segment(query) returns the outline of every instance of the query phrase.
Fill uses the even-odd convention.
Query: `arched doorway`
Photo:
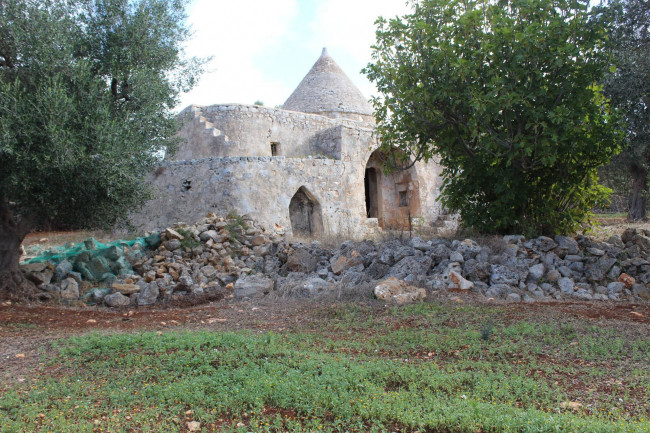
[[[289,213],[293,235],[295,236],[310,237],[319,237],[322,235],[323,227],[321,206],[316,198],[302,185],[291,199],[289,206]]]
[[[419,181],[415,167],[402,170],[396,170],[388,174],[382,172],[384,162],[386,158],[382,151],[376,150],[370,156],[365,169],[364,182],[366,217],[371,218],[377,218],[380,228],[401,229],[409,226],[409,218],[419,217],[421,212],[420,203]]]

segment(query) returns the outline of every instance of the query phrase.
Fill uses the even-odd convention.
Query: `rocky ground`
[[[411,302],[442,291],[468,291],[486,299],[519,302],[533,302],[555,300],[584,300],[646,302],[650,299],[650,231],[643,228],[631,228],[602,240],[582,236],[526,239],[519,235],[478,239],[430,239],[398,237],[380,241],[345,242],[336,248],[327,248],[317,242],[307,243],[290,242],[281,235],[268,232],[252,220],[236,215],[220,216],[210,214],[193,225],[180,224],[132,241],[100,244],[89,238],[83,244],[52,252],[49,259],[23,266],[29,277],[40,287],[42,300],[54,300],[73,305],[82,303],[118,307],[146,306],[169,303],[198,303],[223,299],[332,297],[339,299],[372,297],[398,303]]]

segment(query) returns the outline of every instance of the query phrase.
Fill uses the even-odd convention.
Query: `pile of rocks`
[[[70,301],[78,299],[81,293],[93,285],[100,282],[105,285],[110,285],[120,277],[132,275],[134,271],[131,264],[141,259],[149,248],[155,247],[160,244],[160,239],[157,233],[145,238],[139,238],[129,241],[118,241],[107,244],[102,244],[91,238],[78,245],[67,245],[46,251],[40,256],[20,266],[27,277],[41,289],[40,300],[48,300],[54,298],[59,298]]]
[[[271,251],[272,241],[277,240],[276,235],[269,235],[251,219],[232,214],[224,218],[211,213],[192,226],[181,224],[165,229],[160,235],[161,245],[142,259],[132,264],[137,274],[116,281],[111,287],[113,293],[105,296],[104,301],[107,306],[142,305],[150,305],[158,301],[167,301],[184,297],[188,295],[220,297],[246,296],[253,289],[241,283],[248,278],[250,284],[264,284],[267,292],[273,289],[273,280],[252,275],[263,268],[264,259]]]
[[[538,300],[565,299],[626,301],[636,302],[650,299],[650,232],[628,229],[620,236],[613,236],[606,242],[599,242],[583,236],[525,239],[521,236],[494,237],[480,244],[471,239],[459,240],[437,238],[426,241],[418,237],[408,240],[346,242],[334,250],[325,248],[319,243],[292,243],[280,236],[266,231],[249,218],[232,215],[220,217],[212,213],[193,225],[179,224],[148,236],[145,241],[97,254],[85,265],[96,275],[109,268],[99,288],[82,273],[84,256],[72,263],[65,259],[57,264],[43,263],[31,265],[28,273],[43,291],[69,301],[80,299],[88,303],[101,303],[113,307],[132,305],[142,306],[186,297],[235,298],[261,297],[266,295],[311,297],[326,294],[356,293],[394,302],[401,303],[422,299],[429,292],[445,290],[471,291],[487,298],[531,302]]]
[[[613,236],[606,242],[598,242],[583,236],[573,238],[565,236],[543,237],[527,240],[521,236],[508,236],[491,239],[481,246],[473,239],[460,240],[440,239],[424,240],[418,237],[405,241],[395,240],[379,243],[369,241],[344,243],[337,251],[329,252],[315,243],[311,245],[290,245],[278,250],[287,250],[287,257],[278,256],[278,266],[267,270],[271,275],[278,274],[275,289],[311,295],[334,289],[339,291],[373,287],[376,297],[400,303],[421,297],[421,287],[431,291],[449,290],[472,291],[488,298],[515,301],[557,300],[566,299],[627,301],[636,302],[650,299],[650,233],[629,229],[620,236]]]
[[[131,305],[148,305],[189,295],[218,297],[246,296],[252,293],[250,286],[263,280],[267,292],[273,289],[273,279],[250,275],[262,271],[265,256],[269,255],[273,241],[277,241],[277,235],[267,233],[252,220],[233,214],[226,217],[218,217],[211,213],[192,226],[181,223],[150,235],[138,242],[101,249],[91,246],[95,241],[91,239],[86,241],[87,247],[74,247],[82,251],[63,260],[52,259],[38,263],[29,263],[21,266],[26,275],[41,289],[41,300],[56,298],[69,302],[80,300],[90,304],[105,304],[112,307]]]

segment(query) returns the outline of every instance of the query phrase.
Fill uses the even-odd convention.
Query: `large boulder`
[[[119,307],[128,306],[130,303],[130,298],[121,294],[121,293],[118,292],[111,294],[104,297],[104,301],[107,306],[112,307]]]
[[[55,271],[56,279],[59,281],[63,281],[73,270],[73,265],[68,260],[64,259],[56,266]]]
[[[235,282],[234,289],[234,294],[235,298],[254,297],[261,297],[272,291],[274,287],[274,283],[273,279],[260,275],[255,274],[253,275],[246,275],[241,277]]]
[[[60,294],[62,299],[71,301],[78,299],[80,294],[79,289],[79,285],[75,279],[71,278],[65,278],[61,283],[61,290]]]
[[[288,254],[287,261],[285,265],[286,269],[291,272],[311,273],[311,272],[315,271],[317,263],[317,257],[313,256],[307,249],[303,248],[298,248],[300,249],[295,249]]]
[[[331,263],[332,272],[337,275],[353,267],[363,264],[363,258],[359,252],[353,249],[347,256],[332,257],[330,264]]]
[[[562,252],[568,255],[574,255],[578,254],[579,250],[579,246],[575,239],[565,236],[558,235],[554,238],[558,245],[556,249],[560,252]]]
[[[532,266],[528,269],[528,277],[530,281],[535,282],[539,281],[543,276],[545,272],[545,268],[543,263],[539,263]]]
[[[53,278],[55,269],[52,265],[46,262],[40,263],[33,263],[21,265],[21,269],[27,278],[28,279],[38,286],[42,284],[49,284]]]
[[[155,303],[159,295],[159,288],[157,284],[151,284],[147,283],[141,290],[138,294],[136,299],[138,306],[142,306],[151,305]]]
[[[139,285],[133,284],[119,283],[115,283],[110,287],[116,291],[122,294],[127,296],[136,293],[140,292],[141,289]]]
[[[287,295],[303,297],[314,297],[331,292],[334,287],[334,284],[315,276],[311,276],[307,278],[298,277],[300,278],[290,277],[278,279],[276,290],[283,295]]]
[[[517,286],[519,282],[519,274],[514,270],[506,266],[502,265],[491,265],[491,269],[490,282],[491,285],[504,285]]]
[[[403,258],[391,268],[389,275],[394,277],[403,278],[410,275],[426,275],[432,265],[433,261],[430,256],[409,256]]]
[[[377,298],[384,301],[393,302],[399,305],[409,303],[424,299],[426,296],[426,291],[423,289],[408,285],[406,282],[393,277],[390,277],[378,283],[377,284],[374,289],[374,293]]]
[[[474,283],[471,282],[462,277],[461,273],[452,269],[449,271],[448,278],[449,276],[448,283],[448,288],[453,289],[469,290],[474,287]]]

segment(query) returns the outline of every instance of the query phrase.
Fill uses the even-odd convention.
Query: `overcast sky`
[[[375,89],[359,71],[370,61],[371,47],[375,40],[375,21],[378,16],[391,17],[409,12],[405,0],[194,0],[189,7],[189,23],[195,34],[187,49],[189,56],[213,56],[208,73],[204,74],[199,84],[192,92],[182,95],[179,110],[190,104],[206,105],[222,103],[235,103],[252,104],[259,99],[270,107],[283,104],[321,54],[322,47],[327,47],[329,53],[368,99]]]

